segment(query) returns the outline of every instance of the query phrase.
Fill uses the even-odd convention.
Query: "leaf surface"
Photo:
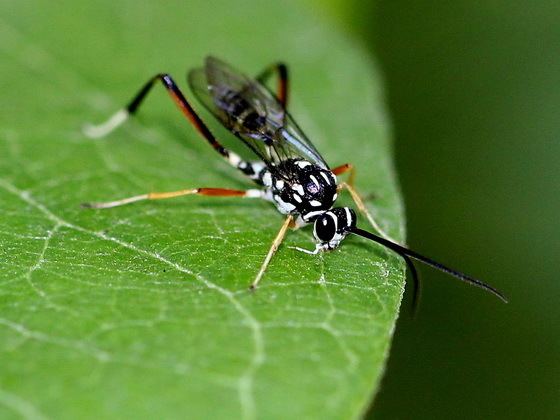
[[[382,104],[380,81],[366,52],[303,4],[294,2],[165,2],[160,5],[144,2],[99,0],[92,2],[4,2],[0,8],[1,87],[0,146],[0,417],[55,418],[183,417],[196,418],[340,418],[360,415],[374,395],[384,366],[404,284],[403,264],[397,257],[358,238],[347,239],[340,249],[314,258],[287,246],[313,247],[310,229],[291,232],[275,257],[256,294],[246,291],[283,219],[269,203],[253,200],[189,197],[98,211],[80,209],[79,202],[117,199],[150,191],[164,191],[198,186],[244,188],[252,185],[226,164],[184,120],[160,87],[156,87],[136,118],[103,140],[91,141],[79,130],[85,121],[102,121],[125,103],[156,72],[170,72],[186,92],[185,70],[198,65],[211,52],[253,75],[279,58],[289,64],[292,78],[290,110],[332,167],[350,161],[358,167],[358,185],[380,223],[393,237],[402,238],[402,212],[391,162],[388,124]],[[202,111],[214,131],[232,147],[239,145]]]

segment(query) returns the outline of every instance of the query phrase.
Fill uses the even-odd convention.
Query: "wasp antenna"
[[[390,249],[398,254],[405,259],[409,267],[413,266],[410,260],[407,261],[407,257],[415,259],[423,263],[439,270],[445,273],[455,277],[464,282],[483,289],[493,294],[506,303],[508,302],[507,298],[499,291],[493,287],[479,280],[458,271],[452,269],[442,264],[397,244],[367,231],[355,227],[349,230],[355,234],[378,243]],[[413,276],[417,278],[416,271],[411,269]]]
[[[420,277],[412,261],[407,255],[403,254],[398,254],[403,258],[407,265],[410,271],[413,282],[413,289],[412,312],[412,318],[415,318],[418,312],[421,298],[421,294],[422,290]]]

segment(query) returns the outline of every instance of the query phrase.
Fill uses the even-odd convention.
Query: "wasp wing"
[[[300,157],[324,168],[329,168],[322,157],[278,100],[276,96],[263,85],[255,80],[247,77],[220,60],[213,57],[207,57],[204,68],[192,69],[187,76],[191,88],[199,101],[230,131],[240,139],[269,166],[274,166],[281,161],[289,158]]]

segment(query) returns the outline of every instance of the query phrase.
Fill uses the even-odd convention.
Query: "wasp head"
[[[354,210],[348,207],[337,207],[323,213],[315,219],[313,233],[315,238],[318,243],[318,248],[321,248],[325,250],[331,250],[339,246],[340,242],[345,238],[356,225],[357,218]]]

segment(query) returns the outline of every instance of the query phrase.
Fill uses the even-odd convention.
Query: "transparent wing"
[[[191,88],[199,101],[229,130],[240,139],[270,167],[290,157],[300,157],[327,169],[328,167],[324,160],[302,131],[280,103],[274,94],[256,80],[248,78],[225,63],[213,57],[207,57],[204,68],[195,69],[189,72],[188,79]]]
[[[289,113],[285,110],[285,122],[279,133],[283,140],[288,143],[290,149],[298,156],[302,157],[311,162],[316,164],[324,169],[328,169],[328,166],[321,155],[303,132]]]

